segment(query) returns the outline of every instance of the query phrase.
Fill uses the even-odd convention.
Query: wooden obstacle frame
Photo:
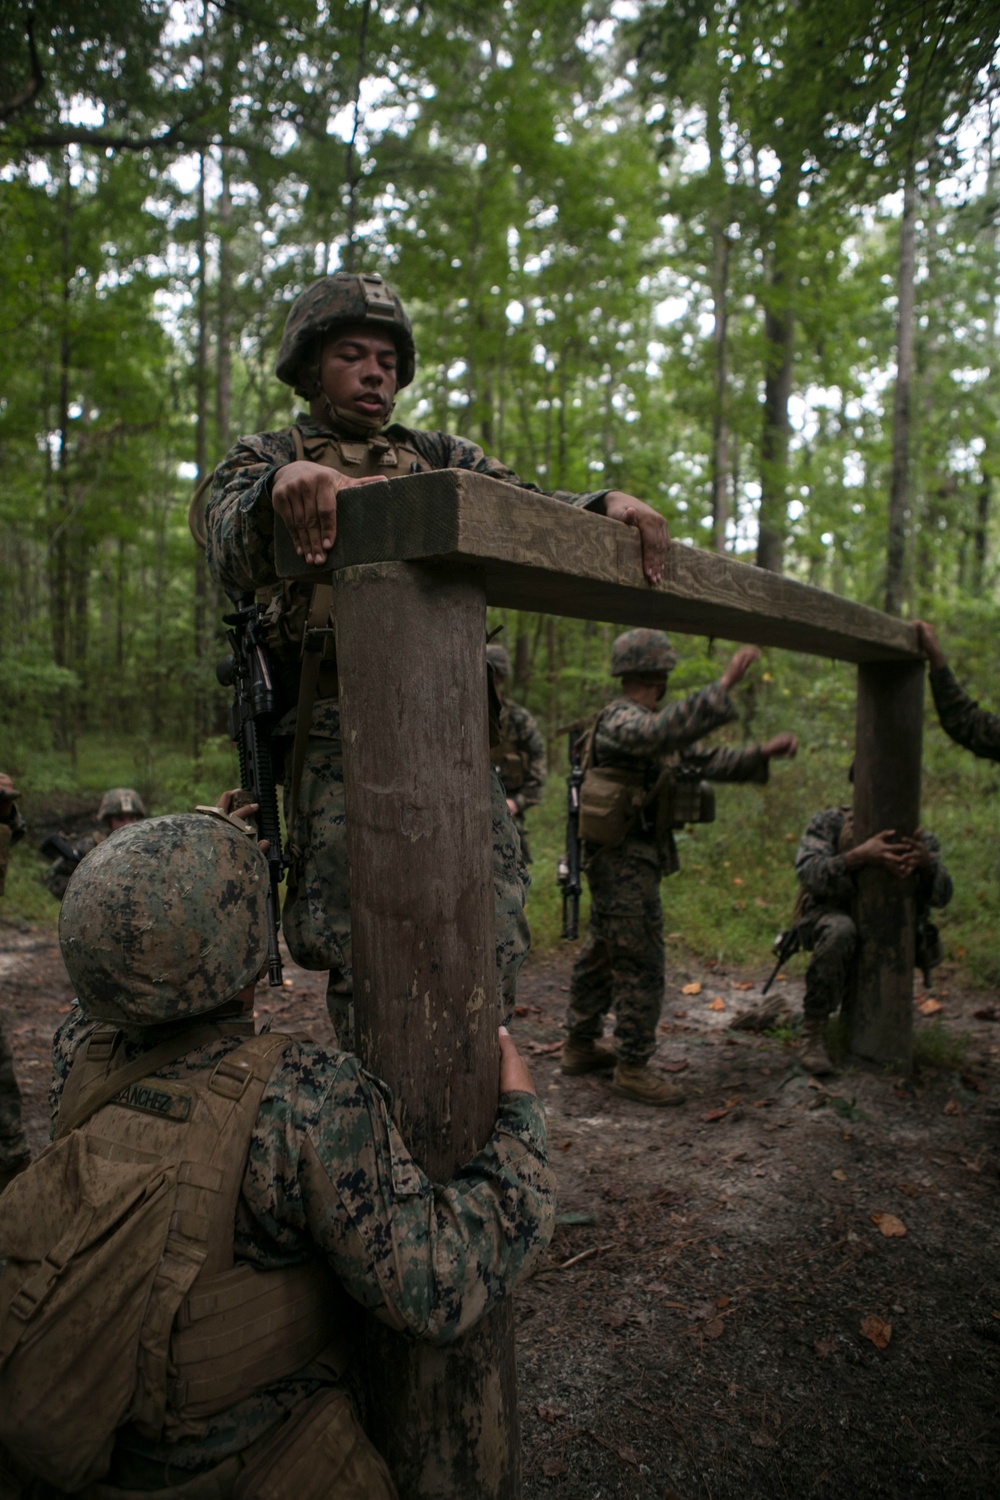
[[[487,698],[484,677],[485,612],[488,605],[717,637],[856,662],[858,669],[854,817],[858,841],[888,827],[910,835],[918,826],[924,669],[912,627],[880,612],[712,552],[671,544],[659,586],[644,581],[639,532],[620,523],[468,471],[446,470],[340,491],[336,544],[323,568],[306,566],[276,520],[275,559],[279,577],[334,583],[350,871],[356,1040],[364,1064],[391,1086],[401,1133],[431,1178],[445,1182],[490,1137],[498,1092]],[[448,1349],[415,1345],[370,1320],[368,1357],[373,1433],[393,1472],[403,1500],[514,1500],[521,1494],[511,1305],[509,1301]],[[850,1047],[862,1057],[908,1069],[911,1061],[915,885],[869,867],[859,872],[857,983],[846,1007]]]

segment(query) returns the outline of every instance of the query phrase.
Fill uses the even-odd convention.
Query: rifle
[[[39,847],[39,851],[42,856],[52,859],[60,858],[68,863],[74,868],[78,865],[83,857],[83,853],[61,834],[57,833],[49,836]]]
[[[798,926],[793,927],[778,934],[771,949],[777,956],[776,964],[761,992],[765,997],[783,965],[800,950],[801,944]]]
[[[233,689],[231,712],[231,736],[238,746],[241,784],[257,804],[260,836],[268,841],[269,889],[266,910],[269,984],[276,987],[282,983],[282,964],[278,943],[280,919],[279,886],[287,866],[282,851],[271,738],[278,713],[274,665],[262,622],[265,606],[256,602],[252,593],[241,595],[234,613],[223,616],[232,653],[215,668],[220,684]]]
[[[580,793],[584,772],[580,761],[579,744],[582,732],[579,728],[570,728],[569,733],[569,773],[567,777],[567,805],[566,852],[558,862],[557,880],[563,891],[563,909],[562,938],[568,940],[577,940],[579,925],[579,902],[582,891],[581,878],[579,825]]]

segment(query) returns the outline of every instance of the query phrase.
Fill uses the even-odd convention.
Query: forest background
[[[396,5],[370,0],[95,0],[88,5],[0,3],[0,521],[0,766],[16,778],[29,822],[76,815],[112,783],[137,785],[155,812],[192,806],[236,780],[225,693],[214,683],[224,605],[187,530],[190,493],[239,434],[286,426],[295,404],[271,372],[288,302],[307,282],[338,267],[381,270],[399,290],[416,324],[418,375],[396,409],[405,424],[461,432],[544,488],[625,488],[657,506],[682,544],[714,548],[901,615],[933,617],[962,681],[996,707],[996,491],[1000,402],[1000,175],[995,134],[999,11],[981,0],[841,1],[485,0]],[[844,799],[853,742],[853,674],[846,666],[770,651],[742,697],[735,740],[794,728],[803,750],[766,790],[721,791],[719,822],[682,836],[682,874],[669,889],[671,941],[700,955],[760,964],[793,903],[793,846],[813,810]],[[541,947],[559,940],[554,864],[561,845],[563,726],[608,696],[607,660],[615,626],[497,613],[515,663],[511,693],[540,719],[554,775],[535,815],[532,926]],[[951,965],[979,984],[999,981],[996,771],[946,742],[928,711],[924,819],[940,835],[958,890],[943,931]],[[4,914],[51,922],[57,909],[37,880],[42,864],[28,840],[17,849]],[[671,690],[688,691],[719,672],[726,644],[687,639]]]

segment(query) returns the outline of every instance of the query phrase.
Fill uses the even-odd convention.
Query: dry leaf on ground
[[[906,1235],[907,1229],[904,1223],[893,1214],[885,1212],[875,1212],[870,1215],[871,1220],[885,1237],[901,1237]]]
[[[552,1424],[559,1419],[567,1416],[567,1412],[563,1409],[556,1406],[550,1406],[540,1405],[537,1409],[538,1415],[541,1419]]]
[[[682,986],[681,993],[685,995],[697,995],[701,993],[702,989],[702,983],[698,980]]]
[[[962,1114],[962,1109],[958,1101],[952,1099],[947,1102],[943,1108],[943,1113],[950,1116],[958,1116]]]
[[[940,1002],[932,998],[926,998],[918,1007],[919,1011],[925,1015],[931,1015],[940,1012],[943,1008]]]
[[[890,1342],[892,1333],[892,1324],[874,1315],[869,1315],[863,1319],[860,1328],[860,1335],[869,1340],[879,1349],[885,1349]]]
[[[726,1117],[729,1112],[726,1108],[710,1111],[702,1115],[703,1122],[709,1123],[717,1121]]]
[[[847,1173],[842,1169],[838,1168],[833,1170],[831,1174],[833,1178],[841,1182],[847,1181]]]
[[[735,982],[732,987],[736,990],[743,991],[747,991],[752,989],[755,987],[753,981],[741,981],[739,982]]]
[[[708,1007],[710,1010],[718,1012],[726,1010],[726,1006],[721,996],[716,996],[710,1003]]]

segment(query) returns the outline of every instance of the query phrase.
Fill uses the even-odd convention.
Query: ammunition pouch
[[[927,974],[944,960],[944,951],[937,925],[927,918],[922,918],[917,921],[915,951],[915,967]]]
[[[527,779],[523,756],[508,743],[503,743],[493,753],[493,762],[506,793],[510,795],[521,789]]]
[[[715,821],[716,807],[714,787],[708,782],[668,777],[661,788],[656,803],[655,829],[658,837],[665,837],[668,832],[696,823],[710,823]]]
[[[579,834],[583,841],[605,848],[613,848],[622,844],[635,823],[645,798],[644,778],[642,774],[622,769],[590,766],[586,772],[580,791]]]

